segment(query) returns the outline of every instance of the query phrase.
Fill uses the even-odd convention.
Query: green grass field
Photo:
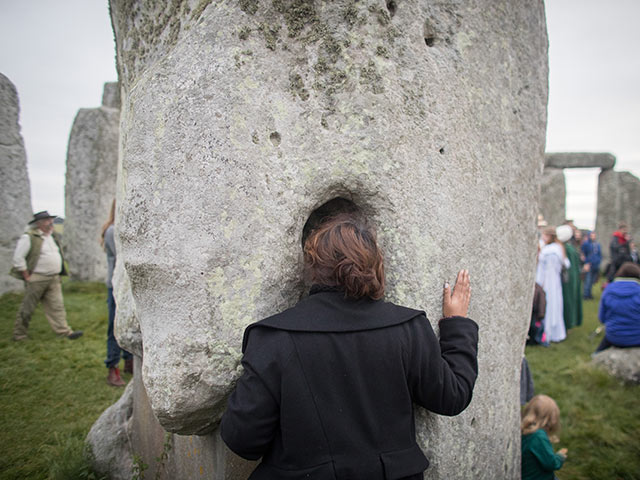
[[[591,356],[604,334],[592,335],[599,324],[597,317],[600,287],[596,286],[593,290],[597,299],[583,302],[584,318],[583,325],[569,331],[567,340],[549,347],[531,346],[526,347],[526,356],[534,378],[535,392],[547,394],[556,400],[561,412],[562,429],[560,433],[560,442],[555,449],[566,447],[569,451],[568,458],[561,470],[556,472],[560,480],[604,479],[640,479],[640,387],[624,385],[604,372],[591,366]]]
[[[39,307],[32,319],[29,331],[30,339],[22,342],[12,342],[11,337],[15,317],[23,295],[7,294],[0,298],[0,427],[2,431],[0,438],[0,479],[95,479],[82,456],[84,440],[91,426],[103,411],[118,399],[123,390],[108,386],[105,381],[107,371],[103,362],[106,355],[106,334],[107,324],[106,287],[102,284],[65,282],[64,294],[69,326],[83,330],[85,336],[73,341],[55,336]]]
[[[8,293],[0,298],[0,400],[2,407],[0,411],[0,479],[96,479],[83,457],[84,440],[90,428],[102,411],[118,399],[123,390],[110,387],[105,383],[106,371],[103,362],[105,356],[107,317],[105,285],[65,282],[64,292],[69,324],[75,329],[83,329],[86,335],[75,341],[56,338],[39,308],[32,320],[29,332],[31,340],[16,343],[10,340],[14,320],[22,295]],[[536,393],[545,393],[557,400],[561,410],[563,428],[558,447],[569,448],[569,457],[563,468],[557,472],[560,480],[583,479],[640,479],[640,387],[626,386],[590,366],[590,355],[596,347],[601,337],[589,338],[597,326],[597,300],[585,304],[585,318],[582,326],[570,331],[567,341],[548,347],[527,347],[526,353],[534,378]]]

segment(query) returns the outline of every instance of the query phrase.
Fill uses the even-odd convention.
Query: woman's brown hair
[[[543,234],[549,235],[551,237],[549,242],[547,243],[550,244],[556,242],[557,239],[556,228],[552,226],[548,226],[543,230]]]
[[[640,266],[632,262],[624,262],[616,272],[614,277],[633,278],[640,279]]]
[[[551,397],[539,394],[533,397],[526,406],[522,415],[521,428],[521,434],[526,435],[534,432],[542,428],[548,435],[552,443],[557,441],[557,433],[560,428],[560,412],[556,403]]]
[[[385,283],[383,256],[377,244],[375,231],[360,214],[342,213],[323,221],[309,236],[305,242],[304,247],[305,270],[312,283],[341,288],[347,297],[379,299],[383,296]]]

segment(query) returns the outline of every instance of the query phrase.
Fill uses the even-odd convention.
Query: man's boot
[[[106,380],[109,385],[116,387],[121,387],[125,386],[125,382],[121,379],[119,369],[116,367],[113,367],[109,368],[109,373]]]

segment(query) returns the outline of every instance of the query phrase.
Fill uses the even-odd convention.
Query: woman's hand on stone
[[[443,317],[460,316],[465,317],[467,316],[471,293],[470,278],[468,270],[464,269],[459,272],[457,278],[455,286],[452,293],[448,282],[445,283],[443,295]]]

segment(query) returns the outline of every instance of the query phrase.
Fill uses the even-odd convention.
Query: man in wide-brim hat
[[[45,211],[34,213],[33,219],[28,224],[32,227],[19,238],[14,254],[11,275],[25,281],[25,294],[14,324],[13,340],[18,341],[27,339],[27,332],[31,317],[38,304],[42,303],[45,315],[51,327],[56,334],[72,339],[82,336],[83,331],[73,331],[67,323],[63,300],[60,275],[66,275],[63,256],[58,234],[53,231],[53,220],[57,217]]]

